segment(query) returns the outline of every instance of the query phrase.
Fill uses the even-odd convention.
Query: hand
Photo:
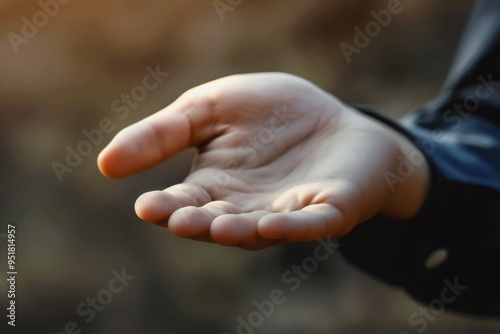
[[[196,147],[198,152],[189,175],[184,182],[165,189],[144,194],[138,199],[135,206],[138,216],[144,220],[168,227],[175,234],[182,237],[251,249],[258,249],[285,242],[307,241],[326,236],[339,237],[345,235],[358,224],[379,213],[402,219],[408,218],[417,213],[425,197],[428,174],[426,163],[395,191],[391,191],[384,176],[384,172],[397,170],[400,156],[408,155],[415,147],[391,129],[343,104],[335,98],[303,79],[287,74],[270,73],[237,75],[220,79],[189,90],[168,107],[121,131],[101,153],[98,160],[100,171],[110,177],[123,177],[149,168],[190,147]]]

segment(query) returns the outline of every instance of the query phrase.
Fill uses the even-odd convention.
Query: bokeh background
[[[134,199],[144,191],[163,188],[181,181],[188,171],[193,152],[186,152],[150,171],[122,180],[109,180],[100,175],[95,164],[98,153],[117,131],[165,106],[190,87],[227,75],[242,72],[283,71],[303,76],[347,102],[368,104],[397,117],[436,95],[444,79],[473,1],[402,0],[403,9],[348,65],[338,45],[342,42],[353,43],[355,30],[373,19],[369,11],[387,8],[387,0],[354,1],[244,0],[220,19],[211,1],[107,0],[70,1],[59,5],[59,11],[15,52],[8,33],[21,34],[25,18],[31,21],[41,7],[37,0],[0,0],[0,176],[1,180],[0,241],[0,309],[6,308],[6,224],[17,225],[17,333],[61,333],[68,322],[75,321],[85,333],[237,333],[237,317],[246,318],[255,308],[252,301],[267,299],[272,289],[286,289],[280,277],[291,265],[312,254],[314,243],[250,252],[179,239],[169,234],[168,230],[140,222],[133,212]],[[345,262],[340,255],[334,254],[293,293],[287,292],[287,299],[254,333],[417,333],[418,328],[409,324],[409,316],[421,307],[400,290],[377,281]],[[84,138],[82,131],[97,128],[103,118],[111,118],[115,127],[71,173],[66,173],[60,183],[52,167],[53,161],[64,163],[67,145],[74,148]],[[111,111],[111,102],[141,83],[148,67],[157,67],[171,74],[123,120]],[[425,333],[500,333],[500,321],[445,313],[429,323]],[[75,308],[107,287],[114,269],[136,277],[87,325]],[[0,333],[10,330],[1,311]]]

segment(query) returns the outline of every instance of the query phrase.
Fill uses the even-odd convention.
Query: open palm
[[[99,156],[99,167],[104,174],[111,177],[122,177],[149,168],[190,147],[199,149],[190,173],[184,182],[165,189],[144,194],[136,201],[136,212],[142,219],[168,227],[173,233],[182,237],[251,249],[257,249],[284,242],[306,241],[329,236],[338,237],[346,234],[359,223],[366,220],[390,206],[393,197],[384,177],[384,172],[396,169],[397,157],[402,154],[401,141],[393,131],[346,106],[330,95],[305,80],[286,74],[271,73],[239,75],[223,78],[190,90],[165,109],[121,131]]]

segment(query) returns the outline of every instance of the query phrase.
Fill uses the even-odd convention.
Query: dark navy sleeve
[[[420,212],[412,219],[405,221],[394,221],[382,216],[378,216],[358,226],[348,235],[342,239],[340,250],[349,261],[386,282],[403,287],[411,295],[425,304],[438,303],[447,309],[474,314],[500,316],[500,1],[484,0],[478,2],[462,41],[450,73],[441,93],[437,98],[400,120],[393,120],[362,107],[357,109],[387,124],[407,137],[424,153],[431,169],[431,179],[427,198]]]

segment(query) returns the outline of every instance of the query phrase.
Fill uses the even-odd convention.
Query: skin
[[[281,73],[258,73],[232,76],[213,81],[189,90],[164,109],[122,130],[99,155],[98,166],[103,174],[112,178],[121,178],[147,169],[190,147],[195,147],[198,151],[190,173],[184,182],[160,191],[147,192],[138,198],[135,205],[136,214],[143,220],[168,227],[176,236],[254,250],[286,242],[308,241],[326,237],[341,237],[348,233],[357,225],[378,214],[405,221],[417,214],[425,199],[429,180],[429,167],[422,154],[410,141],[382,123],[360,113],[304,79]],[[385,176],[387,172],[398,174],[401,157],[420,156],[424,162],[414,166],[414,171],[391,190]]]

